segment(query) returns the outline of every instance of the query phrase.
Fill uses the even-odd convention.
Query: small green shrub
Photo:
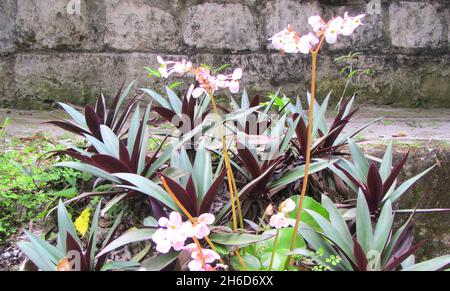
[[[0,211],[2,215],[0,218],[0,244],[7,238],[16,233],[21,224],[37,219],[42,218],[58,198],[70,198],[75,197],[78,193],[77,188],[80,181],[86,181],[90,180],[90,176],[68,168],[60,168],[52,167],[53,162],[51,160],[41,163],[38,168],[37,163],[40,153],[53,150],[57,148],[44,138],[37,136],[27,140],[23,139],[14,139],[10,141],[2,140],[3,147],[0,157]],[[6,137],[4,129],[1,136]]]

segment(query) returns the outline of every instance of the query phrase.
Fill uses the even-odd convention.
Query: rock
[[[248,7],[241,4],[224,4],[207,3],[190,7],[187,14],[184,32],[184,40],[186,44],[197,48],[218,49],[229,49],[234,51],[251,50],[257,50],[260,46],[257,25],[257,21]]]
[[[100,33],[104,30],[104,12],[103,1],[83,1],[79,7],[71,7],[68,0],[41,1],[39,0],[17,0],[16,40],[18,47],[29,49],[59,49],[63,48],[82,49],[95,49],[101,47],[103,40]]]
[[[9,105],[13,96],[14,92],[15,83],[14,74],[14,56],[8,57],[0,57],[0,73],[1,71],[0,78],[0,107],[4,107]]]
[[[182,41],[179,26],[175,18],[169,13],[159,8],[150,6],[147,2],[140,0],[116,1],[107,1],[106,14],[107,29],[105,39],[105,44],[114,49],[123,50],[160,50],[176,52],[181,46]]]
[[[318,4],[313,2],[307,3],[300,3],[300,1],[282,0],[278,1],[268,1],[261,12],[265,19],[265,36],[266,40],[283,29],[289,24],[300,34],[304,34],[311,31],[310,25],[308,23],[309,16],[316,15],[323,15],[322,10]],[[266,42],[268,48],[272,48],[271,44]]]
[[[0,56],[6,54],[10,53],[15,51],[14,38],[14,30],[16,11],[16,0],[3,0],[0,4]]]
[[[61,53],[52,55],[42,54],[19,54],[16,59],[15,68],[15,81],[19,90],[17,91],[14,106],[20,108],[29,108],[40,109],[52,107],[58,107],[56,102],[61,101],[82,105],[87,103],[92,104],[100,92],[104,92],[108,98],[118,89],[123,82],[130,82],[133,80],[128,80],[126,74],[124,57],[120,54]]]
[[[416,2],[393,2],[389,8],[389,14],[390,34],[392,43],[394,46],[406,48],[424,48],[428,47],[435,48],[445,44],[443,19],[448,19],[448,8],[444,9],[440,13],[439,4]]]

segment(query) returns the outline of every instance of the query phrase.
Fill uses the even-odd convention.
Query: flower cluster
[[[181,76],[188,73],[192,74],[196,79],[200,86],[193,91],[193,96],[196,98],[200,97],[204,92],[209,93],[213,93],[221,88],[228,88],[232,94],[238,93],[240,88],[240,83],[243,73],[242,69],[239,68],[234,70],[233,74],[228,75],[220,74],[216,76],[212,76],[210,69],[203,67],[194,68],[191,62],[183,60],[181,62],[165,61],[159,55],[157,59],[160,66],[158,70],[163,78],[168,78],[170,75],[175,73]]]
[[[160,228],[153,234],[152,239],[156,245],[156,250],[161,253],[168,253],[172,248],[177,251],[183,250],[187,239],[194,237],[198,239],[202,239],[209,235],[210,233],[209,225],[213,224],[215,220],[214,214],[202,214],[197,220],[195,224],[193,224],[189,221],[183,222],[180,214],[176,212],[172,212],[168,218],[163,217],[158,221]]]
[[[344,17],[339,16],[326,23],[319,15],[312,16],[308,19],[308,23],[312,26],[314,33],[309,33],[301,37],[290,25],[286,28],[269,39],[272,43],[275,49],[281,50],[286,53],[299,53],[307,54],[317,46],[320,42],[319,38],[323,37],[330,45],[336,43],[339,35],[350,36],[359,26],[363,25],[362,20],[366,15],[359,15],[351,18],[346,11]]]
[[[290,226],[294,226],[296,221],[293,219],[286,217],[287,214],[295,210],[296,206],[296,203],[291,199],[287,199],[280,205],[278,213],[272,216],[270,220],[270,226],[275,228],[278,229],[285,228]]]
[[[221,264],[217,264],[213,268],[212,264],[219,260],[220,260],[220,256],[215,251],[208,249],[201,249],[194,243],[187,246],[183,249],[190,252],[192,260],[188,265],[189,271],[216,271],[219,269],[226,269],[229,267]]]

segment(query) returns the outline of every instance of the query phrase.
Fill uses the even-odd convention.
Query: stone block
[[[150,6],[147,1],[139,0],[127,0],[121,1],[116,0],[107,2],[106,13],[106,17],[107,29],[105,39],[105,43],[113,49],[129,51],[143,51],[147,50],[176,51],[182,46],[182,40],[180,30],[176,19],[169,12],[159,8]]]
[[[258,50],[260,46],[259,41],[257,21],[249,7],[241,4],[226,4],[207,3],[190,7],[187,14],[184,32],[184,40],[187,45],[197,48],[216,49],[227,49],[235,51],[250,50]]]
[[[16,12],[16,0],[4,0],[0,2],[0,55],[8,54],[15,50],[14,39],[14,31]]]
[[[402,2],[393,2],[389,8],[389,14],[390,32],[392,44],[397,47],[408,48],[438,48],[444,41],[444,25],[443,20],[445,17],[441,11],[439,2],[435,4],[423,2]],[[448,19],[448,8],[445,9]]]
[[[74,1],[62,0],[45,1],[35,0],[17,0],[16,40],[18,48],[43,50],[44,49],[78,49],[89,50],[101,48],[103,41],[101,35],[104,29],[104,1],[72,0]]]

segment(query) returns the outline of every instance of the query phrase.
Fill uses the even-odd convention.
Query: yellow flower
[[[76,220],[74,224],[76,229],[82,236],[83,237],[85,236],[88,230],[89,226],[90,212],[90,208],[86,208]]]

